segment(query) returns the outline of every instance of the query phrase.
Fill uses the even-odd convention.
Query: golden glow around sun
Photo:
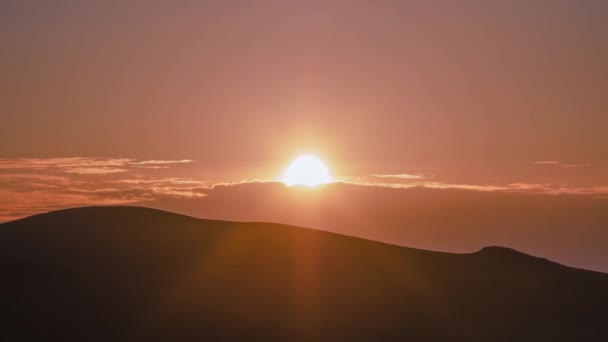
[[[289,186],[300,185],[311,187],[329,183],[333,180],[328,168],[319,158],[313,155],[305,155],[299,157],[292,161],[285,171],[283,178],[283,182]]]

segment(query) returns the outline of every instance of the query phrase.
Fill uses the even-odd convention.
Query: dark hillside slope
[[[472,254],[451,254],[412,249],[314,230],[267,223],[242,223],[202,220],[151,209],[131,207],[86,207],[43,214],[0,225],[0,266],[3,274],[0,288],[3,316],[0,340],[42,339],[46,340],[133,341],[251,340],[310,341],[398,340],[433,341],[607,341],[608,331],[604,326],[608,311],[608,275],[570,268],[502,247],[489,247]]]

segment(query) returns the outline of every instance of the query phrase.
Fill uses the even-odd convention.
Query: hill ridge
[[[169,216],[191,220],[205,222],[212,222],[226,224],[244,225],[248,224],[261,225],[270,225],[289,228],[312,230],[316,232],[362,240],[385,245],[432,253],[440,253],[452,255],[498,254],[508,255],[509,254],[517,254],[533,258],[538,258],[509,247],[493,245],[483,247],[476,251],[460,253],[423,249],[360,237],[317,229],[311,227],[297,226],[280,223],[261,221],[236,221],[215,219],[201,218],[160,209],[142,206],[107,205],[96,205],[92,206],[72,207],[32,215],[12,221],[0,223],[0,225],[10,226],[18,222],[24,222],[47,218],[55,218],[59,215],[90,214],[95,214],[86,218],[98,218],[100,214],[112,215],[123,214],[137,215],[150,214],[168,217]]]
[[[8,329],[0,332],[0,337],[10,340],[166,341],[218,340],[384,341],[391,340],[444,341],[483,341],[506,340],[531,341],[603,341],[608,337],[603,320],[608,314],[608,275],[566,267],[507,248],[491,246],[470,254],[455,254],[414,249],[312,229],[276,224],[205,220],[148,208],[115,206],[78,208],[38,215],[0,225],[0,267],[3,271],[0,293]]]

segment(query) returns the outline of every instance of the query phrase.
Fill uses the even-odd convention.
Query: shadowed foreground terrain
[[[501,247],[489,247],[470,254],[451,254],[405,248],[314,230],[267,223],[238,223],[197,219],[151,209],[131,207],[87,207],[42,214],[0,225],[0,252],[2,320],[1,340],[22,340],[26,338],[84,341],[124,341],[262,340],[301,341],[403,340],[422,341],[608,341],[608,330],[603,327],[608,313],[608,275],[571,268]]]

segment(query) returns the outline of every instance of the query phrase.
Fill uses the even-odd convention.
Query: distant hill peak
[[[494,259],[498,259],[509,262],[513,263],[530,265],[551,264],[562,266],[545,258],[538,257],[524,253],[514,249],[506,247],[500,246],[487,246],[474,253],[481,256],[487,260]]]
[[[479,250],[478,253],[493,254],[505,254],[503,255],[510,254],[525,254],[511,248],[500,246],[486,246]]]
[[[37,214],[22,218],[14,221],[4,222],[6,224],[13,222],[28,220],[45,219],[65,219],[67,218],[80,220],[85,218],[92,219],[103,217],[121,218],[130,217],[157,217],[161,216],[180,217],[194,219],[199,219],[188,216],[158,209],[140,206],[105,206],[89,206],[68,208],[47,212]]]

